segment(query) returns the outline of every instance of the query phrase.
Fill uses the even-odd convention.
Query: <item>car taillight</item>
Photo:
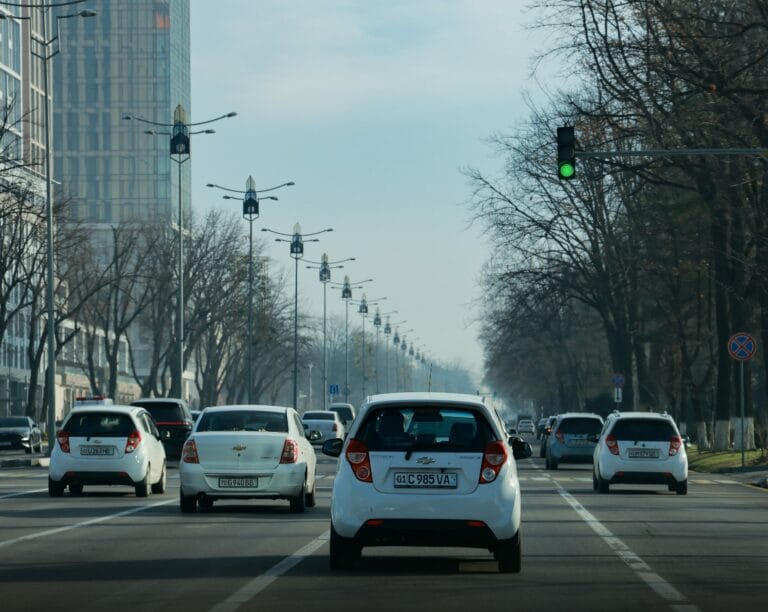
[[[69,436],[68,432],[64,431],[59,431],[56,435],[61,451],[66,453],[70,453],[70,447]]]
[[[619,454],[619,449],[618,442],[615,436],[609,435],[605,437],[605,442],[611,454],[618,456]]]
[[[555,432],[555,436],[560,443],[565,443],[564,436],[564,435],[559,429]]]
[[[507,459],[507,452],[504,444],[500,441],[495,441],[488,444],[484,452],[479,481],[480,484],[493,482],[497,477],[500,471]]]
[[[332,427],[332,431],[335,432],[339,431],[338,430],[338,427],[336,423],[334,423]]]
[[[356,478],[363,482],[372,483],[372,472],[368,450],[366,446],[361,441],[354,439],[350,439],[346,452],[346,457],[351,466],[353,472]]]
[[[673,436],[670,441],[669,456],[673,456],[678,454],[682,445],[682,438],[679,436]]]
[[[296,463],[298,459],[299,451],[297,442],[289,438],[286,438],[282,451],[280,461],[281,464],[287,464]]]
[[[192,439],[188,439],[185,443],[182,450],[182,462],[186,463],[190,463],[199,464],[199,458],[197,450],[195,441]]]
[[[127,439],[125,449],[125,453],[132,453],[137,448],[141,441],[140,431],[136,430],[129,434]]]

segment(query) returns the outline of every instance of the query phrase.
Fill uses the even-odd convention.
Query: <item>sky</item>
[[[263,201],[254,229],[265,227],[290,234],[297,221],[305,234],[330,227],[335,231],[319,236],[320,243],[305,243],[305,258],[318,261],[325,252],[331,261],[356,257],[334,272],[332,281],[375,279],[352,297],[387,298],[379,304],[382,312],[397,310],[391,322],[408,321],[399,327],[432,359],[445,364],[461,363],[480,380],[484,355],[479,340],[481,267],[493,254],[480,226],[471,224],[470,187],[461,170],[470,166],[496,176],[503,163],[486,139],[494,133],[508,131],[528,114],[523,95],[536,95],[541,86],[531,75],[532,59],[542,41],[526,26],[533,20],[524,0],[226,0],[191,0],[192,123],[236,110],[238,116],[215,124],[216,134],[197,139],[192,157],[193,207],[198,212],[229,205],[238,213],[241,204],[205,187],[208,182],[242,190],[251,174],[259,190],[292,180],[297,185],[277,191],[279,202]],[[300,304],[312,314],[322,316],[322,286],[315,271],[299,267]],[[288,245],[268,240],[266,253],[294,279]],[[338,290],[328,292],[328,316],[344,315],[344,305]]]

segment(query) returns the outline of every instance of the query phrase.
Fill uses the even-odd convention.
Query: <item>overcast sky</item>
[[[238,202],[222,200],[204,185],[209,182],[242,189],[249,174],[261,189],[293,179],[297,184],[279,192],[280,202],[263,201],[257,226],[289,233],[298,220],[304,233],[332,226],[335,232],[321,236],[321,242],[306,245],[304,256],[317,261],[325,251],[331,260],[356,257],[344,270],[334,270],[333,280],[375,278],[365,291],[369,299],[386,296],[381,311],[398,310],[392,321],[404,319],[430,357],[448,364],[458,360],[479,376],[482,372],[482,347],[477,339],[481,265],[492,255],[479,227],[471,226],[467,205],[470,189],[460,169],[471,165],[495,175],[502,164],[484,140],[494,132],[504,131],[527,115],[522,94],[539,91],[530,74],[531,59],[542,43],[525,28],[532,18],[523,0],[222,0],[216,2],[192,0],[192,122],[235,110],[238,116],[215,125],[217,134],[197,139],[192,159],[194,208],[202,212],[213,206],[240,206]],[[315,271],[300,267],[299,286],[302,303],[315,314],[322,314],[322,290]],[[267,253],[294,275],[287,244],[268,242]],[[329,315],[345,313],[338,291],[328,292]]]

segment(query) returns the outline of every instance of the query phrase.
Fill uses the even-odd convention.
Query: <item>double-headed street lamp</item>
[[[388,338],[388,336],[392,334],[392,325],[396,326],[404,324],[408,321],[405,320],[399,321],[393,324],[390,323],[389,319],[388,317],[384,328],[386,351],[386,391],[390,392],[391,387],[389,369],[389,362],[390,344]],[[395,333],[395,338],[396,336],[395,344],[399,344],[399,337],[396,330]]]
[[[249,404],[253,403],[252,395],[253,385],[253,352],[254,348],[253,327],[253,296],[254,274],[253,249],[253,221],[259,217],[259,199],[258,194],[274,191],[283,187],[296,185],[292,180],[273,187],[259,190],[255,189],[255,181],[250,175],[246,182],[246,191],[237,190],[210,183],[205,186],[243,195],[242,200],[243,205],[242,212],[243,218],[249,221],[249,263],[248,286],[248,319],[247,340],[248,344],[247,355],[247,400]],[[240,198],[224,194],[222,199],[234,199],[239,200]],[[260,199],[278,200],[277,196],[265,196]]]
[[[293,233],[289,234],[275,231],[268,228],[262,228],[261,232],[267,232],[281,236],[290,237],[290,241],[279,237],[274,240],[277,242],[286,242],[290,244],[290,255],[295,261],[295,289],[294,312],[294,355],[293,378],[293,405],[294,409],[298,410],[298,260],[303,258],[304,250],[304,242],[306,238],[333,231],[333,228],[328,228],[315,232],[302,234],[300,224],[297,222],[294,226]],[[306,242],[319,242],[319,239],[311,238]]]
[[[349,379],[348,337],[348,328],[349,324],[348,317],[348,313],[349,303],[352,298],[352,289],[358,289],[363,288],[364,283],[373,282],[372,278],[367,279],[351,283],[348,276],[345,276],[343,285],[331,285],[335,288],[341,288],[342,292],[341,296],[345,303],[345,386],[344,388],[345,402],[349,404],[349,394],[350,394]]]
[[[379,333],[382,323],[382,316],[386,316],[397,313],[397,310],[393,310],[385,313],[381,313],[379,308],[377,307],[373,321],[376,331],[376,336],[374,356],[375,364],[375,371],[376,393],[380,393],[379,384]],[[386,333],[386,326],[385,331]]]
[[[46,234],[47,262],[46,281],[47,340],[46,397],[47,407],[46,426],[49,443],[46,455],[50,456],[53,447],[56,415],[55,398],[56,360],[55,345],[56,341],[54,289],[55,271],[53,238],[54,230],[52,183],[51,109],[49,102],[51,84],[48,62],[60,52],[60,20],[76,17],[88,18],[98,15],[94,10],[83,10],[72,14],[56,15],[56,35],[48,39],[48,28],[51,9],[83,3],[87,0],[65,0],[60,2],[37,2],[26,4],[15,2],[0,2],[0,5],[33,10],[39,9],[39,19],[33,19],[32,15],[10,15],[0,11],[0,20],[26,20],[30,22],[30,54],[41,61],[42,69],[44,141],[45,145],[46,217]],[[33,32],[32,23],[39,23],[40,33]],[[20,103],[20,99],[13,102]]]
[[[363,400],[366,396],[366,380],[365,357],[365,318],[369,311],[367,307],[378,305],[378,303],[386,299],[386,297],[377,298],[376,300],[368,301],[364,293],[358,307],[358,311],[362,316],[362,354],[361,359],[362,381],[362,394]]]
[[[178,292],[177,315],[177,337],[176,341],[178,377],[178,395],[175,394],[177,390],[172,383],[169,395],[183,398],[184,346],[184,286],[183,222],[182,191],[182,164],[189,160],[191,155],[190,140],[191,135],[202,133],[209,134],[216,133],[213,129],[190,131],[193,127],[209,124],[227,118],[235,117],[237,113],[231,112],[205,121],[192,123],[187,122],[186,113],[183,107],[180,103],[175,109],[173,115],[173,123],[165,123],[149,120],[132,114],[124,115],[123,120],[132,120],[159,127],[171,128],[171,131],[145,130],[145,134],[166,136],[170,137],[170,157],[178,166],[178,230],[179,234],[178,255]]]
[[[327,341],[326,292],[327,283],[331,280],[331,269],[339,269],[345,267],[342,265],[337,265],[350,261],[355,261],[354,257],[333,261],[329,261],[326,252],[321,257],[321,262],[309,262],[317,265],[307,266],[307,268],[319,270],[319,279],[323,286],[323,370],[324,410],[328,410],[328,400],[330,393],[328,385],[327,366]]]

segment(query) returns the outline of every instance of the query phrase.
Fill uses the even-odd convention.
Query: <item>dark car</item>
[[[32,418],[25,416],[7,416],[5,417],[0,417],[0,450],[23,449],[30,455],[33,451],[40,452],[42,446],[40,430]]]
[[[195,422],[185,401],[177,398],[143,398],[130,403],[145,408],[151,415],[160,433],[161,439],[168,459],[179,460],[184,443],[191,432]]]

